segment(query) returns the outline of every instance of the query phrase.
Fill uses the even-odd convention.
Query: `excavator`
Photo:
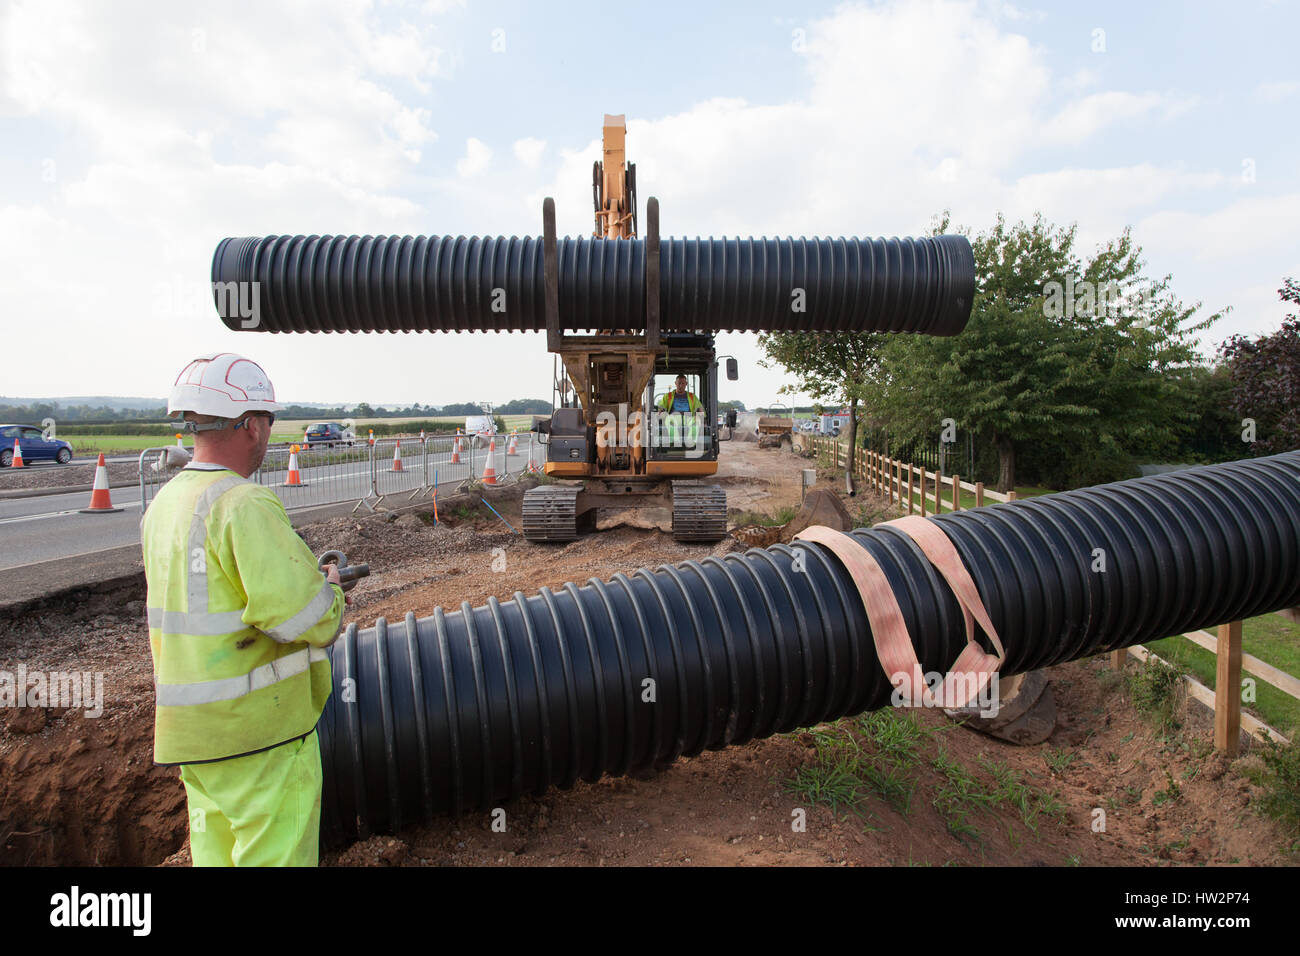
[[[564,377],[557,377],[553,415],[535,426],[547,448],[544,473],[555,479],[577,479],[580,483],[542,485],[524,493],[523,532],[534,541],[566,541],[594,528],[599,508],[671,503],[673,537],[683,541],[717,541],[727,532],[727,499],[722,487],[699,480],[717,473],[719,449],[717,361],[713,333],[693,331],[659,332],[649,323],[641,330],[608,330],[589,336],[561,334],[547,345],[563,365]],[[626,162],[626,117],[606,114],[603,126],[603,158],[593,164],[594,237],[611,243],[637,239],[636,165]],[[658,393],[668,394],[680,374],[699,404],[684,412],[661,409],[654,399]],[[653,247],[658,245],[658,202],[651,198],[646,213]],[[738,378],[735,358],[727,360],[728,378]],[[734,429],[736,412],[731,411],[725,423]]]
[[[947,335],[959,333],[969,318],[974,288],[974,261],[969,241],[958,235],[909,239],[659,239],[659,200],[646,201],[645,236],[639,235],[636,166],[626,160],[626,121],[622,115],[604,116],[601,159],[593,164],[594,235],[557,238],[553,198],[543,201],[543,237],[281,236],[226,238],[217,245],[212,264],[213,293],[219,317],[232,330],[264,332],[543,332],[556,362],[552,416],[533,425],[546,449],[544,472],[551,480],[524,493],[523,531],[533,541],[564,542],[594,529],[599,508],[670,505],[675,539],[708,542],[727,533],[727,499],[722,487],[707,480],[717,474],[720,440],[736,426],[734,411],[719,420],[716,331],[908,332]],[[726,356],[726,377],[738,378],[736,359]],[[685,395],[674,388],[678,375],[686,378]]]

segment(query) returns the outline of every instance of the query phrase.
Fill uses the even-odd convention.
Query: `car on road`
[[[351,430],[336,422],[321,422],[310,425],[305,431],[303,443],[309,446],[323,444],[331,448],[338,444],[352,445],[355,441],[355,435]]]
[[[17,439],[24,464],[40,460],[48,460],[63,464],[69,463],[73,456],[72,446],[67,442],[55,439],[46,439],[40,427],[16,424],[0,425],[0,467],[9,467],[12,463],[14,443]]]

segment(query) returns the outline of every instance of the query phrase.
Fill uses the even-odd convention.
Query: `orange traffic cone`
[[[495,485],[497,482],[496,473],[493,465],[495,452],[495,438],[492,438],[490,443],[482,476],[482,483],[486,485]]]
[[[541,470],[539,469],[537,465],[534,461],[530,460],[527,467],[527,471],[533,474],[541,474]]]
[[[19,440],[16,438],[14,442],[13,454],[12,455],[11,467],[18,468],[25,467],[20,448]]]
[[[298,445],[291,446],[286,480],[282,486],[306,486],[307,483],[302,480],[296,455],[298,450]]]
[[[511,431],[507,452],[507,456],[518,456],[517,435],[516,431]]]
[[[404,470],[401,458],[400,449],[400,440],[398,440],[395,446],[394,453],[393,463],[390,470],[396,472],[401,472]]]
[[[454,441],[450,463],[456,464],[460,463],[461,439],[460,431],[458,428]]]
[[[99,453],[92,490],[90,504],[87,509],[81,509],[80,513],[111,513],[120,512],[124,509],[112,507],[108,476],[104,454]]]

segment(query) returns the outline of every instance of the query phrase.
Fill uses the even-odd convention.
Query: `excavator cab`
[[[545,484],[526,492],[523,504],[523,530],[534,541],[567,541],[594,527],[598,508],[670,504],[673,535],[683,541],[713,541],[726,534],[726,496],[721,487],[699,482],[717,473],[719,450],[717,360],[711,333],[666,333],[655,344],[634,335],[585,337],[572,344],[562,340],[555,349],[565,368],[564,378],[557,382],[554,413],[535,427],[547,449],[544,472],[554,480],[574,479],[582,484]],[[677,376],[686,376],[686,394],[695,396],[683,412],[673,398]]]

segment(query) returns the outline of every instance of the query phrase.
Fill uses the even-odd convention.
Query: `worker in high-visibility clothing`
[[[336,568],[322,573],[312,552],[294,530],[277,495],[247,478],[262,464],[278,404],[269,378],[257,363],[229,352],[194,359],[175,379],[167,414],[181,415],[195,442],[194,459],[162,488],[145,513],[140,529],[147,582],[147,613],[156,684],[155,764],[179,765],[188,800],[193,865],[317,865],[322,771],[316,725],[332,686],[327,648],[337,637],[345,602]]]
[[[697,414],[703,405],[695,394],[687,390],[687,379],[685,375],[678,375],[675,380],[675,390],[664,395],[658,403],[665,431],[665,444],[669,447],[683,447],[694,448],[698,443],[698,424]]]
[[[678,375],[675,380],[675,390],[667,393],[660,398],[659,405],[662,411],[673,413],[686,413],[693,415],[700,409],[701,403],[695,394],[687,390],[687,379],[685,375]]]

